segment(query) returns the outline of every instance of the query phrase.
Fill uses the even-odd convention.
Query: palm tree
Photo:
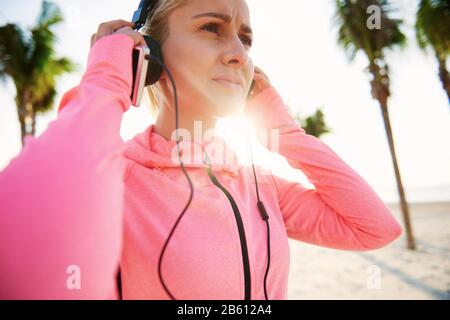
[[[416,35],[419,46],[423,49],[430,47],[432,48],[437,59],[439,67],[439,75],[443,88],[446,92],[450,103],[450,76],[446,66],[446,61],[450,54],[450,0],[421,0],[419,4],[416,19]]]
[[[298,113],[293,116],[294,120],[304,129],[307,134],[314,136],[318,138],[327,133],[331,132],[331,129],[327,125],[324,118],[324,114],[322,110],[318,109],[313,115],[309,116],[305,119],[302,119]]]
[[[381,111],[387,136],[397,184],[406,231],[408,249],[414,250],[415,246],[408,206],[403,187],[394,145],[393,135],[388,110],[388,99],[390,96],[390,87],[389,68],[385,58],[385,50],[397,47],[404,47],[406,40],[406,36],[400,31],[401,21],[390,17],[393,11],[387,0],[336,0],[336,23],[339,27],[338,34],[338,44],[344,48],[348,55],[351,61],[358,52],[362,52],[367,58],[368,64],[367,70],[370,76],[371,93],[373,98],[378,101]],[[380,27],[369,28],[368,24],[369,14],[368,8],[378,8]]]
[[[55,84],[55,78],[65,73],[75,70],[76,66],[67,58],[55,58],[54,46],[55,42],[55,36],[51,28],[63,20],[62,16],[58,7],[50,2],[44,1],[37,21],[37,25],[28,32],[23,31],[18,25],[9,23],[0,27],[0,78],[4,83],[7,77],[11,77],[16,88],[16,95],[15,99],[21,130],[22,147],[26,135],[35,135],[36,115],[51,110],[56,95]]]

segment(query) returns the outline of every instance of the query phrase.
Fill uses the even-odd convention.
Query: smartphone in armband
[[[141,45],[133,48],[132,59],[132,66],[133,76],[131,98],[131,102],[132,106],[139,107],[141,103],[142,97],[146,83],[148,68],[149,60],[144,57],[151,55],[150,54],[150,49],[145,45]]]

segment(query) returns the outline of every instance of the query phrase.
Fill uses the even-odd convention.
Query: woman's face
[[[189,115],[199,119],[203,117],[210,117],[215,118],[227,116],[238,111],[244,104],[253,78],[254,70],[253,63],[249,56],[252,40],[248,7],[244,0],[188,0],[186,4],[173,11],[169,19],[170,34],[162,47],[165,62],[176,82],[180,112],[185,115]],[[173,109],[173,89],[168,77],[164,71],[160,81],[165,95]]]

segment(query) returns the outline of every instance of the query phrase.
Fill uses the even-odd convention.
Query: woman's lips
[[[242,85],[228,80],[222,79],[212,79],[216,82],[220,84],[225,87],[229,88],[233,90],[242,90]]]

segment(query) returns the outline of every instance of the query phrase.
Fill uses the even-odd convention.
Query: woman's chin
[[[210,97],[214,104],[220,106],[219,109],[221,109],[225,114],[229,115],[233,113],[238,112],[244,103],[245,102],[241,90],[230,91],[215,87],[210,92]]]

